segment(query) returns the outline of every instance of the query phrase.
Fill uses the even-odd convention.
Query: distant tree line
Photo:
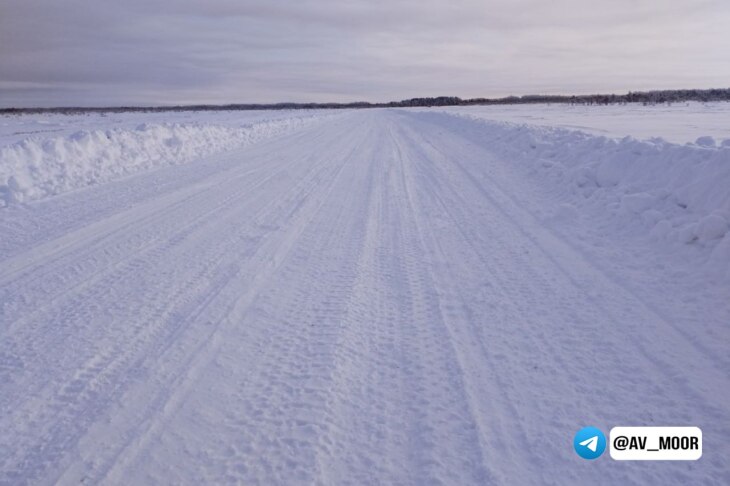
[[[84,107],[38,108],[8,108],[0,109],[0,114],[49,113],[76,114],[80,113],[129,112],[210,111],[307,109],[342,109],[392,107],[416,107],[494,105],[553,103],[590,105],[605,105],[631,103],[641,103],[648,105],[693,101],[705,102],[718,101],[730,101],[730,88],[698,90],[694,89],[646,91],[642,92],[631,92],[622,95],[612,94],[568,95],[539,95],[511,96],[500,98],[479,98],[465,99],[447,96],[424,98],[414,98],[406,100],[383,103],[356,102],[350,103],[292,103],[258,104],[194,105],[144,107],[129,106],[88,108]]]

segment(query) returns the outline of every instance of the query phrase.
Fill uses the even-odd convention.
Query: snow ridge
[[[555,218],[570,219],[580,213],[601,219],[605,230],[645,235],[658,242],[696,245],[708,254],[708,263],[718,275],[730,273],[730,139],[719,143],[709,136],[701,137],[694,143],[679,145],[657,138],[638,140],[632,137],[615,139],[562,128],[527,125],[473,118],[467,115],[423,113],[424,117],[456,127],[466,137],[497,155],[501,159],[511,161],[542,181],[542,185],[564,203]]]
[[[256,122],[239,126],[230,126],[200,123],[142,123],[133,128],[115,128],[77,131],[69,135],[47,138],[32,136],[0,149],[0,208],[14,203],[40,199],[162,166],[182,164],[205,156],[243,146],[300,128],[321,116],[310,115]]]

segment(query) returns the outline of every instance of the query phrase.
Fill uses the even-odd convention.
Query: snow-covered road
[[[646,266],[615,259],[620,248],[591,250],[590,240],[572,240],[535,210],[551,196],[509,162],[447,122],[448,116],[395,110],[364,110],[328,117],[287,134],[189,164],[164,168],[2,211],[0,226],[0,484],[507,484],[727,484],[730,479],[730,392],[726,279],[704,287],[705,277],[664,284],[665,270],[652,264],[648,249],[625,248]],[[618,425],[700,426],[704,432],[704,457],[698,462],[617,462],[607,456],[585,462],[572,451],[573,434],[587,424],[607,431]],[[579,218],[563,227],[591,223]]]

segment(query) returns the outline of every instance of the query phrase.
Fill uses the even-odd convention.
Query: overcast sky
[[[306,101],[384,101],[423,96],[498,97],[512,94],[620,92],[648,89],[730,87],[730,0],[262,0],[0,0],[0,106],[39,106]]]

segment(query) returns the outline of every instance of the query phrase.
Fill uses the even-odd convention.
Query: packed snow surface
[[[730,149],[715,132],[688,145],[591,134],[555,126],[517,124],[439,110],[363,110],[267,115],[245,124],[282,123],[286,129],[240,142],[241,122],[222,114],[184,120],[127,116],[117,124],[30,135],[41,154],[17,153],[5,176],[50,164],[45,179],[30,179],[23,188],[62,187],[59,191],[17,193],[9,184],[0,218],[0,484],[716,484],[730,483],[730,352],[730,204]],[[571,448],[575,432],[591,424],[608,433],[613,426],[697,426],[703,429],[703,456],[698,462],[641,462],[580,459]],[[106,131],[120,137],[145,137],[144,122],[162,134],[140,143],[134,157],[121,150],[107,160],[126,177],[105,176],[88,184],[61,185],[75,172],[60,167],[79,163],[44,149],[46,142],[103,144]],[[167,152],[165,140],[178,137],[188,151]],[[14,150],[25,141],[12,135],[1,150]]]

